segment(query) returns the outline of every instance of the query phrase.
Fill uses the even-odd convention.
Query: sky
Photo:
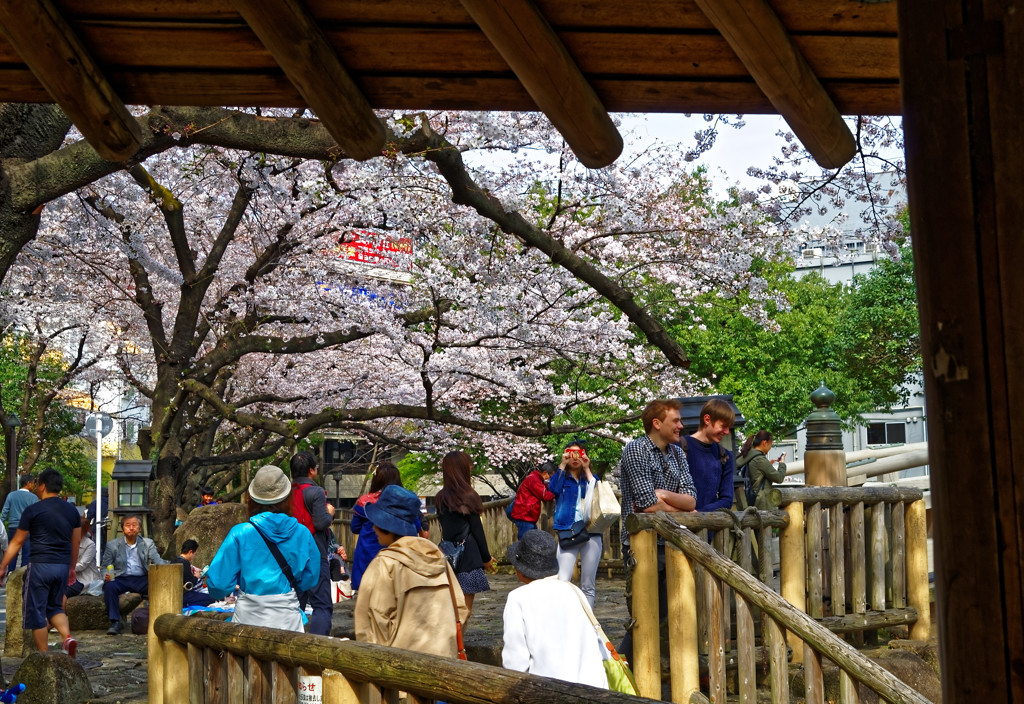
[[[790,131],[787,125],[778,115],[748,115],[742,118],[747,125],[739,130],[727,125],[720,126],[716,144],[697,161],[706,166],[717,191],[722,192],[729,186],[736,184],[751,187],[755,182],[745,174],[750,165],[770,166],[772,156],[778,156],[785,141],[775,135],[778,130]],[[666,144],[679,143],[682,149],[689,149],[695,142],[694,133],[709,126],[702,115],[664,114],[646,114],[626,117],[623,121],[622,131],[634,133],[624,138],[638,151],[657,141]]]

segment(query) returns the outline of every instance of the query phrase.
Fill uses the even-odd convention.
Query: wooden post
[[[229,698],[227,687],[227,664],[230,654],[203,648],[206,677],[205,684],[206,684],[205,695],[206,704],[227,704]]]
[[[856,681],[844,670],[840,669],[839,675],[840,679],[840,700],[841,704],[859,704],[859,698]]]
[[[864,502],[856,502],[851,508],[850,520],[851,528],[851,557],[852,607],[853,613],[866,613],[866,554]]]
[[[804,648],[805,704],[824,704],[824,681],[822,669],[822,656],[812,648]]]
[[[649,529],[630,536],[630,547],[636,563],[632,576],[632,596],[633,616],[636,621],[634,629],[634,673],[641,696],[660,700],[661,692],[659,605],[657,565],[657,534]]]
[[[736,645],[738,674],[737,678],[740,701],[746,704],[756,704],[756,663],[754,622],[748,601],[737,591],[735,595],[736,611]],[[747,573],[752,573],[752,529],[745,529],[741,543],[740,564]]]
[[[892,523],[891,534],[892,548],[891,552],[893,608],[904,608],[906,604],[906,592],[905,519],[905,508],[903,503],[892,504]]]
[[[823,596],[823,581],[822,548],[823,532],[822,509],[820,504],[814,503],[809,506],[806,511],[806,543],[808,591],[807,604],[807,613],[814,618],[820,619],[824,617]]]
[[[187,647],[187,654],[189,682],[188,702],[203,702],[206,698],[205,694],[209,689],[209,683],[206,678],[205,648],[190,644]]]
[[[917,610],[918,619],[910,630],[910,638],[917,640],[928,640],[930,633],[930,602],[928,572],[927,547],[926,510],[924,499],[908,503],[905,510],[907,587],[909,605]]]
[[[885,523],[885,503],[877,503],[871,507],[871,609],[876,610],[885,610],[886,606],[885,591],[886,536]]]
[[[722,617],[725,606],[723,600],[723,581],[706,571],[705,576],[705,601],[708,611],[708,661],[709,683],[709,697],[712,702],[724,704],[726,692],[726,667],[724,621]]]
[[[806,612],[806,562],[804,540],[804,508],[802,502],[792,502],[785,507],[790,522],[780,532],[780,551],[781,593],[782,597],[800,611]],[[793,663],[802,662],[803,641],[794,634],[788,633],[787,638]]]
[[[226,691],[227,695],[226,700],[227,704],[245,704],[243,693],[245,676],[244,673],[244,663],[243,658],[236,654],[224,652],[225,662],[227,688]]]
[[[245,658],[245,676],[243,690],[243,697],[246,704],[274,704],[271,695],[271,679],[269,663],[250,655]]]
[[[322,704],[362,704],[359,692],[360,685],[351,681],[341,673],[335,670],[325,669],[322,674],[323,684],[323,697]]]
[[[176,682],[181,682],[182,672],[175,673],[168,668],[166,646],[154,633],[154,624],[157,618],[165,614],[180,615],[182,610],[183,585],[182,566],[179,562],[165,565],[151,565],[148,574],[150,617],[147,639],[148,663],[148,682],[149,700],[151,704],[164,704],[164,684],[169,677],[174,677]],[[179,662],[180,669],[184,671],[184,687],[178,691],[188,697],[188,679],[187,662]],[[167,704],[176,700],[166,699]]]
[[[829,519],[830,562],[831,612],[833,616],[842,616],[846,614],[845,545],[845,534],[844,505],[840,503],[833,506],[829,510]]]
[[[671,693],[673,702],[688,702],[692,692],[700,692],[699,672],[696,589],[693,569],[686,555],[676,547],[666,545],[666,578],[668,586],[669,634]]]
[[[771,699],[772,703],[786,703],[790,702],[789,691],[789,674],[786,635],[777,621],[773,618],[767,616],[767,646],[770,652],[770,679]]]

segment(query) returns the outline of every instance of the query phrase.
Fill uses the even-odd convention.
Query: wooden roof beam
[[[232,0],[235,7],[274,58],[310,108],[336,140],[346,156],[359,160],[370,159],[382,153],[386,137],[384,126],[374,113],[369,102],[351,77],[319,27],[316,19],[300,0]]]
[[[104,76],[96,62],[50,0],[18,0],[14,2],[0,2],[0,27],[12,45],[47,92],[73,122],[101,157],[111,162],[123,162],[137,152],[141,139],[140,127]]]
[[[728,42],[763,92],[818,163],[824,168],[838,168],[850,161],[856,152],[855,140],[842,116],[801,53],[797,49],[779,18],[766,0],[694,0]]]
[[[600,100],[559,37],[531,0],[461,0],[462,4],[489,40],[501,55],[540,109],[544,112],[582,163],[589,168],[600,168],[613,163],[623,150],[623,140]]]

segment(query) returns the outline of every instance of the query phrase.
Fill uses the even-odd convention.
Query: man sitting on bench
[[[102,563],[107,569],[103,591],[111,625],[107,632],[108,635],[120,635],[124,628],[121,618],[119,599],[120,595],[129,592],[138,593],[144,596],[148,596],[148,571],[150,564],[167,564],[160,556],[152,539],[138,536],[141,530],[141,518],[137,515],[126,515],[121,520],[122,535],[108,542],[103,552]]]

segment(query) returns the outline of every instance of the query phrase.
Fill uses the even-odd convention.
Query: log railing
[[[731,589],[736,601],[736,659],[739,701],[752,704],[757,701],[756,678],[759,663],[767,663],[772,701],[779,704],[790,702],[787,634],[795,640],[805,671],[805,700],[813,704],[825,700],[821,663],[826,657],[840,667],[840,700],[845,704],[859,702],[856,682],[871,689],[884,700],[904,704],[925,704],[928,700],[858,652],[821,623],[806,614],[749,573],[753,528],[770,533],[767,523],[785,523],[777,513],[743,513],[740,565],[721,554],[702,538],[676,521],[692,521],[701,514],[633,514],[627,521],[632,553],[637,562],[633,575],[634,671],[642,696],[660,697],[662,686],[658,607],[657,538],[664,537],[668,607],[668,632],[671,698],[675,702],[689,702],[700,690],[701,629],[696,621],[701,601],[708,607],[706,619],[709,697],[712,702],[726,702],[726,665],[730,629],[724,616]],[[765,652],[755,650],[755,609],[761,611]]]
[[[232,624],[213,619],[181,616],[181,565],[173,564],[150,567],[149,700],[152,704],[218,704],[222,703],[289,704],[314,700],[309,685],[319,688],[322,704],[397,704],[402,691],[408,704],[425,704],[438,701],[478,704],[589,704],[628,704],[645,701],[640,698],[490,666],[358,642],[280,630]]]
[[[885,487],[831,487],[773,488],[769,497],[789,515],[789,524],[780,533],[782,595],[835,632],[864,631],[904,624],[909,625],[911,639],[927,640],[930,634],[930,606],[925,505],[920,489]]]

